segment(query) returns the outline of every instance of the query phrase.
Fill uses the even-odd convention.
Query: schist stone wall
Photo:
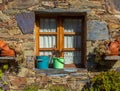
[[[17,45],[18,49],[22,50],[25,58],[29,56],[34,56],[35,54],[35,43],[34,24],[34,11],[39,10],[54,9],[58,9],[71,10],[69,9],[78,10],[83,10],[87,12],[87,55],[92,52],[95,47],[97,47],[99,41],[109,40],[113,38],[115,35],[119,35],[120,33],[120,5],[119,7],[120,1],[118,0],[0,0],[0,40],[3,40],[9,43],[14,43]],[[30,17],[24,21],[28,22],[23,24],[22,23],[20,20],[21,19],[26,19],[24,18],[28,16]]]

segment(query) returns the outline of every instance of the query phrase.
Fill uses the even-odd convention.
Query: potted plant
[[[96,69],[97,67],[98,69],[106,67],[106,63],[105,56],[108,55],[109,55],[110,51],[109,53],[108,47],[109,41],[104,41],[106,42],[100,42],[96,48],[94,50],[94,60],[97,65]]]
[[[116,39],[110,42],[108,47],[110,52],[110,55],[113,56],[119,55],[120,47],[120,37],[118,36],[117,38],[117,36],[114,38]]]
[[[56,69],[60,69],[64,68],[64,59],[65,58],[61,57],[60,56],[62,52],[63,51],[60,51],[55,48],[53,48],[52,54],[53,58],[52,56],[53,63],[53,67]]]

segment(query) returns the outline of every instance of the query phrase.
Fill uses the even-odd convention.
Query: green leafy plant
[[[51,91],[67,91],[67,90],[64,86],[60,86],[56,85],[58,86],[54,85],[50,85],[52,86],[48,87],[48,90]]]
[[[4,64],[4,66],[3,64],[0,70],[0,91],[3,91],[3,89],[7,84],[8,86],[8,82],[6,78],[5,77],[5,73],[8,69],[9,68],[8,64]]]
[[[104,55],[107,54],[107,49],[105,44],[104,43],[100,43],[94,50],[95,58],[95,62],[100,64],[103,65],[104,65],[104,60],[105,62],[104,58]]]
[[[91,85],[93,85],[89,88],[84,88],[84,91],[120,91],[120,73],[113,71],[108,71],[106,72],[102,72],[98,75],[93,78],[91,82]]]
[[[41,87],[42,86],[31,84],[33,85],[26,86],[24,90],[22,91],[38,91]]]
[[[98,43],[98,46],[94,49],[93,58],[94,56],[93,61],[96,65],[95,64],[95,69],[98,71],[105,71],[109,70],[112,66],[113,65],[108,65],[107,61],[108,62],[109,61],[105,60],[105,56],[110,54],[109,53],[108,47],[109,41],[106,42],[105,40],[104,42],[102,41]]]

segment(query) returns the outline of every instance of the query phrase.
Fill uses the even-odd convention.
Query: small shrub
[[[106,72],[102,72],[98,75],[92,79],[91,84],[92,86],[89,88],[85,88],[84,91],[120,91],[120,73],[113,71],[110,71]]]
[[[58,86],[54,85],[50,85],[52,86],[48,87],[48,90],[51,91],[67,91],[67,90],[64,86],[60,86],[56,85]]]
[[[22,91],[38,91],[40,88],[40,86],[37,86],[33,84],[28,86]]]

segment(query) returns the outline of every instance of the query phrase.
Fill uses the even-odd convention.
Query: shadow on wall
[[[110,57],[111,56],[118,56],[118,54],[112,54],[116,52],[113,52],[109,49],[113,46],[115,48],[113,49],[114,51],[118,47],[116,44],[116,47],[114,43],[114,46],[113,43],[117,41],[115,40],[113,41],[105,41],[99,42],[98,46],[94,48],[93,52],[89,53],[87,63],[87,67],[89,71],[106,71],[112,68],[113,68],[113,67],[117,61],[116,57],[115,59],[112,59],[108,60],[110,59],[105,59],[106,56]]]
[[[92,72],[96,71],[94,72],[99,71],[107,71],[111,69],[112,67],[113,69],[113,67],[117,61],[118,60],[107,60],[103,59],[105,58],[104,54],[103,57],[102,55],[100,61],[97,61],[96,58],[96,54],[95,56],[93,52],[93,54],[91,53],[88,55],[87,66],[88,71],[94,71]],[[98,59],[99,59],[99,58],[98,57]]]

